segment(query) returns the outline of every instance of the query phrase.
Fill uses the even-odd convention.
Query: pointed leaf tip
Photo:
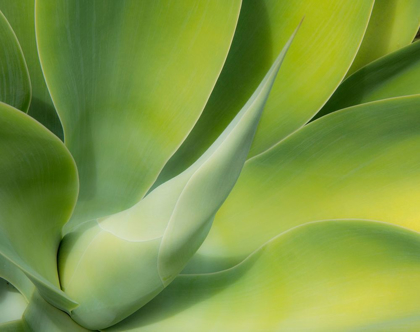
[[[72,318],[80,324],[91,329],[103,329],[120,321],[147,303],[168,285],[180,272],[205,239],[211,227],[213,217],[229,194],[237,180],[247,157],[261,114],[282,61],[293,39],[293,35],[268,72],[254,93],[231,123],[209,149],[190,167],[184,172],[158,187],[132,208],[111,216],[92,221],[66,235],[60,248],[59,259],[60,280],[66,293],[80,303],[79,307],[72,312]],[[123,281],[118,287],[119,291],[115,292],[115,281]]]

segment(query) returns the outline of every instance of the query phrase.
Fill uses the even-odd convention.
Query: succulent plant
[[[415,331],[419,330],[420,224],[420,42],[413,42],[420,24],[420,0],[316,0],[165,0],[153,1],[131,0],[0,0],[0,331]]]

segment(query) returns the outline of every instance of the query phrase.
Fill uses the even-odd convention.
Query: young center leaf
[[[277,59],[268,73],[250,99],[228,127],[200,159],[184,172],[152,191],[147,197],[131,208],[114,215],[85,223],[64,238],[59,255],[59,267],[62,286],[66,293],[81,304],[72,314],[72,318],[85,327],[93,329],[105,328],[118,322],[131,314],[148,302],[168,285],[183,268],[205,239],[211,226],[213,217],[232,189],[240,173],[250,148],[262,111],[279,68],[293,37],[292,37]]]

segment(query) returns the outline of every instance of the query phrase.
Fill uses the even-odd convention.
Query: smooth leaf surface
[[[175,332],[204,331],[396,331],[415,331],[420,327],[419,312],[420,242],[419,234],[408,230],[383,223],[355,220],[342,220],[311,223],[295,229],[272,240],[240,264],[230,269],[217,273],[178,277],[165,291],[136,314],[106,331],[171,331]]]
[[[202,111],[224,63],[233,35],[240,9],[240,1],[211,0],[197,1],[139,1],[135,0],[115,1],[60,1],[38,0],[36,4],[36,31],[40,57],[47,83],[64,127],[65,142],[77,162],[80,179],[80,191],[78,203],[73,218],[73,225],[89,220],[119,212],[132,206],[142,198],[153,183],[161,169],[189,132]]]
[[[64,237],[59,254],[59,267],[61,284],[65,292],[81,304],[72,314],[72,318],[82,325],[92,329],[100,329],[108,327],[127,317],[148,302],[173,281],[205,239],[211,226],[214,215],[229,194],[238,178],[247,156],[264,106],[277,73],[286,52],[293,38],[292,37],[252,97],[224,132],[201,158],[183,173],[157,188],[132,208],[114,215],[86,223]]]
[[[260,153],[273,145],[306,123],[324,104],[344,77],[354,58],[366,28],[373,4],[370,0],[317,1],[305,0],[292,1],[288,0],[244,0],[238,25],[229,55],[220,77],[200,119],[187,139],[165,167],[157,182],[159,184],[179,174],[194,162],[207,149],[230,122],[250,97],[300,21],[304,18],[302,25],[270,95],[255,140],[251,149],[250,156]]]
[[[0,278],[4,279],[15,287],[24,297],[28,302],[31,297],[34,290],[34,286],[33,284],[23,271],[10,261],[4,257],[5,256],[0,255]]]
[[[25,332],[38,332],[42,331],[49,332],[89,332],[87,330],[77,324],[66,314],[47,302],[35,291],[23,315],[22,322]]]
[[[1,330],[1,324],[12,321],[21,319],[23,313],[26,308],[27,303],[24,297],[10,284],[5,280],[0,278],[0,332]]]
[[[0,332],[25,332],[23,325],[23,322],[20,320],[16,320],[14,321],[2,324],[0,324]]]
[[[0,263],[12,264],[21,269],[51,303],[65,310],[70,310],[76,305],[60,289],[57,270],[57,251],[61,237],[61,228],[69,218],[74,207],[77,196],[78,186],[76,169],[73,159],[61,141],[48,130],[26,114],[1,102],[0,107],[0,177],[0,254],[2,258]],[[16,273],[6,266],[2,273]]]
[[[337,110],[356,105],[378,100],[395,97],[416,94],[420,94],[420,82],[418,78],[420,75],[420,43],[416,42],[402,49],[381,58],[375,61],[356,72],[342,83],[331,98],[315,118],[317,118]]]
[[[420,22],[420,0],[376,0],[365,36],[359,51],[349,71],[349,75],[373,61],[387,54],[395,51],[410,44],[414,39],[419,28]]]
[[[56,112],[47,88],[41,68],[38,55],[35,34],[35,0],[20,0],[16,1],[4,0],[0,0],[0,9],[8,19],[16,34],[23,51],[30,75],[32,90],[32,96],[28,113],[33,117],[44,125],[61,139],[63,139],[63,130],[60,121]]]
[[[186,272],[215,271],[232,266],[274,236],[298,225],[315,220],[351,218],[379,220],[396,224],[418,231],[420,227],[418,220],[420,209],[418,202],[420,198],[420,156],[418,152],[420,145],[420,96],[410,96],[369,103],[333,113],[309,124],[274,148],[258,157],[248,160],[235,187],[216,217],[209,235],[187,268]]]
[[[29,107],[31,96],[31,87],[28,70],[25,61],[20,45],[12,28],[2,12],[0,10],[0,101],[26,112]]]

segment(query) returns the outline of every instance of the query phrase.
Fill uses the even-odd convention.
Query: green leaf
[[[291,42],[292,37],[256,91],[238,115],[216,141],[197,162],[178,176],[157,188],[132,208],[114,215],[81,225],[76,231],[68,234],[64,237],[59,254],[59,264],[60,278],[63,290],[81,305],[72,312],[72,318],[80,324],[92,329],[100,329],[108,327],[122,320],[147,303],[174,279],[203,242],[211,226],[214,215],[231,191],[240,173],[248,153],[264,106],[280,65]]]
[[[19,268],[10,261],[4,257],[5,256],[0,255],[0,278],[6,280],[14,286],[24,297],[28,302],[34,290],[34,285],[21,269]]]
[[[12,264],[21,269],[32,282],[36,285],[43,296],[49,301],[63,310],[70,310],[76,306],[60,289],[57,270],[57,251],[61,237],[61,228],[71,215],[77,196],[78,187],[76,167],[72,158],[67,149],[59,139],[36,121],[24,113],[6,104],[0,103],[0,173],[0,249],[1,263],[9,266],[2,267],[2,273],[16,273],[8,267]]]
[[[178,277],[163,293],[131,317],[106,331],[171,331],[175,332],[202,331],[375,331],[416,331],[420,326],[419,312],[420,242],[419,234],[405,229],[378,222],[354,220],[341,220],[310,223],[287,232],[269,242],[235,267],[216,273]]]
[[[420,25],[420,0],[376,0],[370,21],[365,35],[359,51],[348,73],[350,75],[367,64],[387,54],[397,50],[412,43]]]
[[[31,87],[28,70],[25,61],[20,45],[12,28],[2,12],[0,10],[0,101],[15,107],[20,110],[26,112],[29,106],[31,98]]]
[[[5,280],[0,278],[0,332],[2,324],[16,320],[20,319],[27,305],[25,298],[10,284]]]
[[[39,61],[35,35],[35,0],[20,0],[16,1],[4,0],[0,0],[0,9],[8,19],[16,34],[22,48],[29,71],[32,88],[32,98],[30,101],[29,114],[44,125],[61,139],[63,139],[63,130],[60,121],[56,112],[46,85]]]
[[[414,94],[420,94],[420,82],[418,78],[420,75],[420,43],[416,42],[402,49],[392,53],[377,60],[364,67],[345,80],[339,87],[331,98],[323,108],[316,116],[316,119],[326,114],[348,107],[373,101],[389,98]]]
[[[2,324],[0,324],[0,332],[24,332],[23,322],[20,320],[16,320],[14,321]]]
[[[420,156],[418,152],[420,145],[420,96],[409,96],[365,104],[333,113],[309,124],[266,153],[247,161],[237,184],[217,215],[209,235],[187,268],[188,273],[203,271],[215,271],[232,266],[268,240],[280,233],[301,224],[316,220],[352,218],[378,220],[393,223],[419,231],[420,200]]]
[[[307,0],[298,1],[282,0],[245,0],[243,4],[238,25],[229,55],[220,77],[202,115],[190,135],[165,167],[157,182],[158,185],[179,174],[194,162],[213,142],[235,116],[252,94],[300,21],[305,18],[299,33],[290,50],[290,55],[285,61],[266,106],[250,155],[255,155],[267,149],[306,123],[324,104],[344,77],[354,58],[366,28],[373,5],[372,0],[327,0],[322,2]]]
[[[116,213],[131,207],[141,199],[153,183],[161,169],[189,132],[199,116],[212,90],[227,55],[239,13],[240,0],[228,1],[223,0],[151,1],[63,1],[37,0],[36,5],[36,29],[40,58],[48,86],[64,127],[65,142],[77,162],[80,179],[80,193],[72,224]]]
[[[88,332],[88,331],[76,323],[66,314],[48,303],[35,291],[30,301],[26,310],[23,315],[23,324],[25,332],[38,332],[42,331],[49,332]]]

